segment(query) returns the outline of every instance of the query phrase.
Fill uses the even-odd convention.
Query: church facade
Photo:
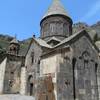
[[[20,46],[17,40],[13,39],[10,44],[9,49],[6,55],[5,54],[5,58],[0,65],[0,94],[13,94],[30,95],[35,97],[35,100],[100,100],[100,48],[97,47],[86,30],[84,29],[81,30],[74,34],[72,28],[73,22],[71,18],[67,13],[59,0],[53,0],[52,4],[49,8],[47,12],[43,17],[40,23],[41,31],[40,36],[41,34],[40,38],[36,38],[33,36],[25,56],[19,55]]]
[[[38,38],[33,37],[26,56],[26,61],[25,65],[28,71],[29,77],[29,81],[28,81],[30,85],[28,89],[29,94],[34,94],[32,95],[36,96],[36,100],[99,100],[100,88],[99,79],[100,63],[99,54],[99,50],[96,46],[92,40],[90,36],[85,29],[83,29],[76,33],[73,33],[72,30],[73,21],[72,20],[67,14],[60,2],[59,0],[54,0],[52,4],[45,15],[43,17],[40,23],[41,29],[41,36],[42,37]]]

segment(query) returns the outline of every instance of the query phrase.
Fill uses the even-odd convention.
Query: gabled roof
[[[57,38],[53,36],[53,37],[50,38],[47,42],[47,43],[53,40],[59,42],[60,42],[62,41]]]
[[[63,51],[61,50],[67,50],[65,49],[69,50],[67,49],[72,48],[68,45],[65,47],[60,48],[49,50],[51,51],[45,52],[40,56],[43,57],[49,54],[51,57],[52,53],[58,53]]]
[[[96,50],[99,52],[99,49],[98,48],[93,41],[90,36],[87,32],[86,30],[82,30],[80,31],[76,33],[75,33],[69,37],[60,42],[59,44],[54,47],[55,48],[57,48],[65,44],[66,43],[68,43],[72,41],[73,40],[77,39],[79,37],[80,39],[80,36],[85,35],[86,35]]]
[[[83,32],[85,30],[82,30],[80,31],[76,33],[75,33],[69,37],[64,39],[65,40],[61,41],[62,42],[55,46],[55,47],[59,46],[67,42],[68,42]]]
[[[45,41],[39,38],[36,39],[35,37],[34,39],[39,45],[43,47],[52,48],[52,46],[48,45]]]
[[[44,47],[51,49],[53,47],[49,45],[45,42],[45,41],[39,38],[34,38],[34,36],[31,40],[29,45],[25,56],[26,56],[30,48],[32,43],[33,43],[34,40],[39,46]]]
[[[48,9],[48,10],[44,16],[43,15],[43,20],[46,16],[47,17],[51,15],[64,15],[68,17],[69,17],[66,11],[60,1],[61,0],[53,0],[52,4],[51,5]]]
[[[11,44],[12,43],[19,44],[19,43],[15,37],[10,43]]]

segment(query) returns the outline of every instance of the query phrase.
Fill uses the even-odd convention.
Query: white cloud
[[[100,10],[100,0],[98,0],[91,8],[87,13],[87,14],[80,19],[81,21],[85,21],[96,15]]]

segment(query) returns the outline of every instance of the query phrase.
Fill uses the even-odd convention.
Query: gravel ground
[[[34,97],[30,96],[17,95],[12,94],[10,95],[0,95],[0,100],[35,100]]]

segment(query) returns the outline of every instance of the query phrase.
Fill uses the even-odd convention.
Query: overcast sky
[[[15,36],[16,33],[17,37],[17,38],[21,40],[30,37],[34,34],[38,37],[40,33],[40,21],[42,17],[47,10],[52,1],[53,0],[0,0],[0,33],[3,34],[10,34],[11,36]],[[67,11],[69,15],[73,20],[74,23],[79,22],[79,21],[88,23],[90,25],[95,23],[100,20],[100,0],[61,0],[62,3]]]

